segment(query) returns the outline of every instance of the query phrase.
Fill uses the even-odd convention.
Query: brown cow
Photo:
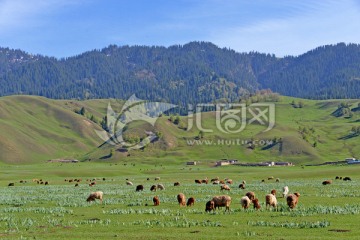
[[[233,182],[233,180],[231,179],[229,179],[225,182],[228,184],[232,184]]]
[[[200,184],[201,184],[201,180],[196,179],[195,182],[195,183]]]
[[[184,194],[183,193],[180,193],[177,195],[177,199],[180,206],[185,206],[186,202],[186,198]]]
[[[221,196],[217,196],[213,197],[212,201],[214,202],[214,206],[215,208],[218,207],[216,208],[222,207],[226,207],[225,211],[230,211],[231,197],[227,195],[223,195]]]
[[[190,207],[188,206],[193,206],[195,202],[195,198],[194,197],[190,197],[187,202],[187,206]]]
[[[328,185],[332,183],[332,180],[326,180],[321,183],[324,185]]]
[[[154,206],[159,206],[160,202],[159,198],[157,197],[159,196],[155,196],[153,199]]]
[[[287,204],[291,210],[292,209],[295,208],[298,202],[299,196],[300,198],[300,193],[296,192],[296,193],[288,195],[287,198]]]
[[[276,196],[276,192],[277,193],[275,189],[272,189],[271,192],[272,195]]]
[[[250,206],[251,200],[246,196],[245,196],[241,198],[240,203],[243,208],[246,209]]]
[[[248,192],[245,194],[250,200],[254,200],[255,198],[255,193],[253,192]]]
[[[89,196],[86,201],[88,202],[93,201],[95,201],[95,199],[99,199],[100,201],[100,203],[102,203],[103,197],[103,192],[99,191],[95,192],[92,192]]]
[[[225,185],[222,185],[220,190],[225,190],[230,191],[230,187],[228,185],[224,184]]]
[[[261,207],[259,203],[259,201],[256,197],[253,201],[252,199],[253,206],[254,204],[254,209],[260,209]]]
[[[208,201],[206,204],[206,206],[205,211],[210,212],[210,211],[214,211],[215,209],[215,205],[214,201]]]

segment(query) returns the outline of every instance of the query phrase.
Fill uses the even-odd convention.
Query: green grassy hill
[[[42,161],[54,158],[71,157],[78,157],[101,144],[93,129],[101,129],[86,118],[75,113],[69,109],[65,108],[62,102],[40,97],[26,96],[11,96],[0,98],[0,161],[11,163],[29,163]]]
[[[105,115],[109,100],[89,100],[85,101],[67,100],[53,100],[40,97],[20,96],[0,97],[0,161],[10,163],[29,163],[64,157],[73,157],[81,160],[137,162],[148,163],[160,162],[170,164],[176,164],[191,160],[199,160],[205,163],[221,159],[237,159],[242,162],[277,161],[291,161],[299,164],[341,160],[347,157],[360,157],[359,136],[350,135],[352,127],[359,126],[360,112],[356,110],[360,100],[332,100],[320,101],[281,97],[280,101],[276,103],[276,114],[275,127],[270,131],[263,133],[266,127],[254,123],[247,125],[243,131],[237,134],[226,134],[216,129],[215,112],[202,113],[202,126],[206,129],[212,129],[212,133],[205,133],[203,138],[197,141],[199,130],[194,126],[190,131],[186,131],[168,120],[168,116],[161,116],[154,127],[142,122],[136,122],[130,125],[125,134],[132,136],[144,136],[145,130],[158,131],[162,133],[162,137],[142,150],[132,150],[125,152],[119,146],[105,145],[100,146],[102,142],[93,130],[100,130],[99,125],[89,120],[91,115],[98,124]],[[346,114],[337,118],[333,113],[337,110],[339,103],[351,103],[352,115]],[[111,105],[116,112],[120,111],[123,101],[110,100]],[[83,107],[86,111],[85,116],[80,115],[73,112]],[[296,108],[291,104],[294,100],[296,104],[300,101],[305,105],[301,108]],[[181,117],[181,125],[186,127],[188,122],[187,117]],[[276,140],[270,145],[263,145],[262,142]],[[253,140],[256,144],[252,148],[248,143]],[[112,157],[108,154],[113,151]]]

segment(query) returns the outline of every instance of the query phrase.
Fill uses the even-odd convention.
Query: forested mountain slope
[[[86,52],[80,55],[63,59],[59,59],[38,55],[31,55],[19,50],[13,50],[6,48],[0,48],[0,96],[19,94],[25,94],[38,95],[58,99],[118,98],[126,99],[133,94],[142,99],[170,102],[183,105],[187,103],[211,102],[216,100],[231,101],[236,101],[261,89],[270,89],[283,95],[317,99],[344,98],[360,98],[360,46],[356,44],[347,44],[342,43],[320,47],[297,57],[289,56],[282,58],[278,58],[273,55],[254,52],[246,53],[238,53],[230,49],[218,47],[212,43],[202,42],[192,42],[187,44],[167,47],[131,46],[121,46],[111,45],[103,49]]]

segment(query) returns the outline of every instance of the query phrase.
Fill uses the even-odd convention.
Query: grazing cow
[[[8,186],[15,186],[15,184],[13,183],[9,183]]]
[[[183,193],[179,193],[177,196],[178,204],[179,202],[180,207],[183,206],[185,206],[186,202],[186,198],[184,194]]]
[[[150,189],[150,191],[156,191],[157,190],[157,186],[156,185],[152,185]]]
[[[215,209],[215,205],[214,201],[208,201],[206,204],[206,205],[205,211],[208,212],[216,210]]]
[[[218,177],[211,179],[211,182],[218,181],[219,181],[219,177]]]
[[[296,193],[288,195],[287,198],[287,204],[291,210],[292,209],[295,208],[298,202],[299,196],[300,198],[300,193],[296,192]]]
[[[137,185],[136,190],[136,192],[143,191],[144,190],[144,186],[142,185]]]
[[[280,179],[278,178],[276,178],[276,182],[280,182]]]
[[[74,181],[72,180],[74,179],[72,179],[68,180],[69,183]]]
[[[277,193],[275,189],[272,189],[271,192],[272,195],[276,196],[276,192]]]
[[[246,189],[245,184],[241,183],[239,186],[240,189],[245,189],[245,187]]]
[[[344,176],[343,181],[351,181],[351,178],[349,177],[345,177]]]
[[[126,185],[132,186],[134,184],[130,181],[126,181]]]
[[[194,197],[190,197],[187,202],[187,206],[190,207],[188,206],[193,206],[195,202],[195,198]]]
[[[267,178],[269,179],[267,180],[273,180],[275,178],[272,176]]]
[[[245,194],[250,200],[254,200],[255,198],[255,193],[253,192],[248,192]]]
[[[339,176],[337,176],[336,175],[335,180],[338,180],[339,178]]]
[[[157,197],[159,196],[155,196],[153,199],[154,206],[159,206],[160,202],[159,198]]]
[[[225,211],[230,211],[231,197],[227,195],[223,195],[221,196],[217,196],[213,197],[212,201],[216,204],[214,205],[215,209],[217,206],[217,208],[222,207],[226,207]]]
[[[78,187],[80,185],[77,183],[76,182],[75,187]]]
[[[277,207],[277,200],[275,195],[271,194],[267,194],[265,198],[266,202],[266,207],[267,209],[271,207],[271,206],[275,208]]]
[[[201,179],[201,183],[209,184],[208,183],[208,179],[207,178],[202,180]]]
[[[261,182],[264,183],[265,181],[265,179],[262,179]]]
[[[241,198],[240,203],[242,207],[242,208],[246,209],[249,208],[249,207],[251,203],[251,201],[248,196],[245,196]]]
[[[255,209],[260,209],[261,207],[259,203],[259,200],[256,198],[253,200],[252,201],[254,208]]]
[[[99,199],[100,201],[100,203],[102,203],[103,197],[103,192],[99,191],[95,191],[97,192],[91,192],[89,196],[86,201],[88,202],[93,201],[95,201],[95,199]]]
[[[326,180],[321,183],[324,185],[328,185],[332,183],[332,180]]]
[[[105,181],[107,179],[103,177],[103,179],[101,180]]]
[[[233,180],[231,179],[229,179],[225,182],[228,184],[232,184],[233,182]]]
[[[283,189],[283,198],[285,198],[289,192],[289,190],[288,186],[284,186]]]
[[[220,181],[217,180],[212,182],[214,183],[212,184],[216,185],[220,184]]]
[[[161,190],[165,190],[165,188],[163,184],[157,184],[157,189]]]
[[[225,185],[222,185],[220,190],[225,190],[230,191],[230,187],[228,185],[224,184]]]
[[[219,183],[221,184],[225,184],[225,181],[224,180],[220,180]]]
[[[155,177],[156,182],[158,180],[160,180],[160,177]]]
[[[89,185],[89,186],[93,186],[96,185],[96,182],[91,182]]]
[[[179,182],[175,182],[174,185],[175,186],[180,186],[180,183]]]
[[[48,185],[49,184],[47,180],[45,183],[45,185]]]
[[[195,182],[195,183],[200,184],[201,184],[201,180],[196,179]]]

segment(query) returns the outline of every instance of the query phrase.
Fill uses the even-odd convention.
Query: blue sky
[[[273,53],[279,57],[287,55],[298,55],[319,46],[341,42],[350,43],[360,43],[360,1],[356,0],[222,0],[0,0],[0,46],[24,50],[30,53],[59,57],[68,57],[93,49],[100,49],[110,44],[125,45],[155,45],[168,46],[176,44],[184,44],[191,41],[209,41],[221,47],[228,47],[238,52],[257,51],[267,53]]]

